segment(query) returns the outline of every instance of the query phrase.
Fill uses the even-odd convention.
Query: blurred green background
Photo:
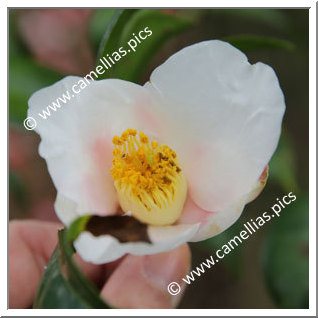
[[[21,218],[32,218],[57,221],[53,208],[56,193],[47,171],[44,160],[40,158],[37,152],[39,137],[23,127],[23,121],[26,116],[27,101],[31,94],[42,87],[48,86],[66,75],[73,74],[83,76],[94,69],[97,56],[117,49],[130,38],[132,33],[147,25],[153,32],[151,39],[144,43],[132,54],[115,65],[111,74],[106,72],[105,76],[127,79],[142,84],[149,78],[150,73],[173,53],[190,44],[211,39],[222,39],[231,43],[246,53],[251,63],[260,61],[273,67],[277,74],[286,100],[286,111],[280,143],[270,163],[268,183],[261,195],[246,207],[240,220],[225,232],[204,242],[190,244],[193,256],[192,267],[197,266],[231,238],[239,232],[244,222],[261,214],[272,206],[277,199],[292,191],[298,197],[295,202],[283,210],[281,217],[272,220],[225,258],[188,287],[179,308],[308,308],[308,199],[309,125],[308,74],[309,68],[308,53],[308,25],[309,11],[304,9],[208,9],[175,10],[169,9],[151,10],[145,9],[120,11],[113,9],[32,9],[24,10],[10,9],[9,14],[9,177],[10,219]]]

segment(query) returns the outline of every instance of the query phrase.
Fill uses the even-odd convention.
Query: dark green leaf
[[[67,239],[72,242],[73,241],[80,235],[80,233],[84,231],[87,223],[92,216],[90,215],[83,215],[74,220],[71,224],[67,230]]]
[[[292,42],[285,40],[272,37],[268,37],[252,35],[236,35],[222,38],[222,40],[226,41],[232,44],[232,45],[245,52],[250,51],[265,49],[281,49],[291,51],[295,49],[295,45]]]
[[[9,56],[10,62],[12,58],[17,57],[27,56],[28,55],[28,51],[21,39],[18,30],[16,20],[17,22],[17,16],[19,12],[18,11],[20,10],[14,9],[9,9]]]
[[[110,308],[99,296],[99,293],[97,289],[81,272],[75,263],[72,256],[74,252],[73,246],[68,238],[67,230],[59,231],[59,243],[48,264],[41,282],[34,304],[34,308],[51,309],[65,308],[70,309],[80,309],[84,308],[88,309],[99,308],[103,309]]]
[[[9,192],[18,203],[23,207],[25,207],[28,201],[28,198],[26,194],[26,190],[20,175],[12,171],[9,171]]]
[[[127,55],[120,54],[121,58],[109,69],[105,73],[98,78],[119,78],[135,82],[139,81],[147,68],[148,64],[152,58],[157,52],[160,47],[169,39],[190,27],[191,23],[187,20],[171,15],[162,12],[158,10],[130,10],[126,9],[118,13],[110,25],[106,32],[100,47],[97,63],[101,65],[100,59],[103,57],[107,58],[108,53],[110,57],[114,52],[118,52],[120,47],[127,51]],[[148,33],[148,37],[138,43],[134,35],[138,36],[139,32],[147,27],[153,34]],[[132,40],[138,44],[133,50],[127,43]],[[145,33],[141,34],[145,37]]]
[[[10,60],[9,67],[9,119],[18,123],[22,124],[27,114],[28,100],[33,93],[41,88],[51,85],[58,80],[61,79],[61,76],[52,71],[49,70],[38,65],[30,59],[25,57],[26,58],[15,58]],[[47,105],[43,105],[44,108]]]
[[[111,53],[119,48],[118,44],[121,44],[120,38],[128,21],[137,11],[136,9],[127,9],[125,10],[117,10],[114,15],[112,19],[108,25],[102,39],[100,43],[99,50],[97,58],[97,66],[99,63],[99,59],[107,54]]]
[[[9,31],[9,119],[19,124],[22,124],[27,112],[27,102],[32,93],[41,88],[52,84],[61,78],[61,76],[50,70],[40,66],[33,61],[29,56],[28,52],[20,38],[16,23],[18,12],[16,9],[9,9],[9,22],[10,26]]]
[[[241,20],[253,22],[258,24],[262,24],[268,26],[273,27],[279,30],[289,30],[290,24],[288,19],[284,12],[285,11],[274,9],[216,9],[211,11],[215,14],[221,14],[230,16],[234,18],[238,18]]]
[[[309,242],[308,196],[301,197],[299,195],[296,200],[282,211],[280,217],[272,221],[271,227],[263,246],[262,255],[262,262],[265,275],[265,280],[275,300],[280,308],[308,308],[309,260],[308,254]]]
[[[235,222],[232,226],[225,231],[220,234],[216,236],[201,242],[195,244],[195,246],[200,248],[206,251],[211,255],[216,252],[216,250],[220,249],[223,245],[228,243],[234,236],[238,235],[243,228],[243,222],[241,217],[239,220]],[[222,259],[222,264],[224,264],[226,268],[230,271],[233,277],[238,277],[241,272],[243,261],[242,249],[243,248],[239,247],[234,250],[228,255]]]
[[[294,148],[292,141],[284,131],[281,137],[278,147],[274,155],[269,164],[269,172],[271,180],[277,182],[282,188],[285,192],[292,190],[296,193],[299,193],[299,187],[296,176],[296,156]]]
[[[94,47],[98,48],[100,42],[108,26],[114,17],[118,10],[119,9],[99,9],[94,12],[89,25],[89,32],[91,41],[94,46]]]

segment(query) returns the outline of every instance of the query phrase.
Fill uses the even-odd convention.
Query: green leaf
[[[227,230],[216,236],[201,242],[195,244],[195,246],[207,252],[211,255],[215,254],[216,250],[220,249],[223,245],[228,243],[234,236],[238,235],[243,228],[243,222],[241,217],[229,228]],[[234,278],[238,278],[238,277],[241,272],[243,264],[243,251],[241,247],[238,247],[228,255],[222,259],[222,262],[229,271],[233,276]]]
[[[16,23],[18,11],[19,10],[11,9],[9,11],[9,26],[10,24],[9,33],[9,119],[14,122],[22,126],[23,120],[25,119],[27,112],[27,102],[32,93],[41,88],[52,84],[62,77],[56,73],[37,64],[30,58],[27,50],[20,38]]]
[[[62,308],[71,309],[91,309],[95,308],[104,309],[110,308],[99,296],[98,289],[84,276],[75,263],[72,256],[74,252],[73,246],[68,238],[67,230],[61,230],[58,235],[59,237],[59,243],[48,264],[41,282],[33,307],[37,309],[58,309]]]
[[[61,76],[54,72],[38,65],[29,58],[25,57],[10,59],[9,68],[9,120],[22,124],[27,114],[28,100],[33,93],[41,88],[51,85],[60,79],[61,79]],[[43,105],[44,108],[47,105]]]
[[[258,50],[265,49],[282,49],[288,51],[292,51],[295,49],[295,45],[291,42],[286,40],[270,37],[251,35],[237,35],[221,38],[223,40],[228,42],[237,48],[245,52]]]
[[[107,58],[108,53],[110,57],[114,52],[119,52],[120,47],[127,51],[127,55],[120,54],[121,58],[110,68],[102,75],[98,78],[118,78],[135,82],[140,81],[146,70],[149,62],[154,56],[162,45],[170,38],[189,28],[192,24],[188,20],[164,13],[158,10],[142,9],[144,10],[134,10],[128,9],[119,12],[107,29],[105,35],[101,44],[97,60],[97,64],[102,65],[100,61],[102,57]],[[139,32],[148,27],[152,34],[148,33],[148,37],[138,43],[137,42],[134,34],[138,36]],[[133,50],[128,44],[131,40],[136,42],[136,46]],[[145,37],[145,33],[141,34]]]
[[[296,173],[297,169],[296,160],[296,156],[294,148],[292,141],[289,137],[285,131],[282,135],[275,153],[269,164],[270,170],[269,168],[270,179],[279,184],[285,192],[292,190],[296,193],[300,193],[300,189],[297,180]]]
[[[67,231],[67,239],[71,242],[75,240],[80,234],[80,233],[84,231],[88,221],[92,218],[92,215],[83,215],[74,220],[69,227]]]
[[[9,173],[9,192],[18,203],[24,208],[23,211],[27,205],[28,201],[28,197],[26,191],[25,185],[20,175],[15,172],[10,170]]]
[[[90,21],[89,28],[89,34],[91,41],[94,46],[94,47],[99,48],[98,47],[105,32],[105,31],[111,22],[114,17],[117,13],[118,9],[99,9],[94,12]]]
[[[120,38],[126,26],[126,24],[129,20],[137,11],[136,9],[127,9],[125,10],[117,10],[113,17],[111,21],[108,25],[102,39],[100,43],[99,50],[97,58],[97,65],[101,64],[100,63],[99,59],[106,55],[107,53],[111,53],[119,48],[119,44],[121,44]]]
[[[22,40],[21,39],[17,26],[17,22],[16,24],[18,12],[20,10],[14,9],[9,9],[9,54],[10,62],[13,57],[18,57],[25,56],[29,54],[27,49]]]
[[[218,14],[227,15],[234,18],[239,18],[240,20],[254,22],[252,23],[262,24],[268,26],[273,27],[279,30],[283,30],[285,31],[290,29],[290,24],[288,18],[283,10],[271,9],[214,9],[216,10],[211,10],[214,14]]]
[[[309,207],[308,200],[308,196],[302,197],[298,196],[297,199],[283,210],[279,218],[272,221],[271,227],[262,250],[262,261],[266,284],[267,284],[277,304],[281,308],[308,308],[309,264],[308,250],[309,244],[309,224],[308,213]]]

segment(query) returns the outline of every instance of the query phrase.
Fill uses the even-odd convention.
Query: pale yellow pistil
[[[168,225],[172,224],[180,217],[186,197],[187,191],[187,182],[178,164],[177,156],[175,152],[165,145],[160,145],[155,141],[150,142],[148,136],[141,132],[138,138],[136,129],[128,129],[120,136],[114,136],[113,141],[115,148],[113,151],[113,165],[111,172],[118,195],[120,205],[124,212],[130,211],[134,217],[143,222],[153,225]]]

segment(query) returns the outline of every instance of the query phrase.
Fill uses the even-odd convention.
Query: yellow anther
[[[155,149],[158,147],[158,142],[156,141],[152,141],[151,144],[152,148]]]
[[[159,145],[157,141],[151,141],[149,146],[149,137],[142,132],[139,132],[139,141],[137,135],[137,130],[133,129],[128,129],[122,133],[121,137],[115,136],[112,141],[116,148],[113,151],[113,165],[111,172],[121,207],[124,212],[131,211],[134,216],[141,221],[155,225],[166,225],[174,223],[180,215],[186,197],[187,187],[186,180],[179,167],[176,153],[166,145]]]
[[[137,130],[135,129],[127,129],[126,132],[131,136],[136,136],[137,132]]]
[[[129,130],[126,130],[126,131],[122,133],[121,140],[124,142],[126,142],[130,134],[129,135]]]
[[[120,155],[121,154],[121,150],[119,148],[115,148],[113,151],[113,155],[116,156]]]
[[[117,136],[114,136],[112,141],[114,145],[121,145],[122,143],[121,138]]]
[[[142,132],[139,133],[140,139],[140,141],[143,143],[147,144],[149,141],[149,139],[147,135],[146,135]]]

